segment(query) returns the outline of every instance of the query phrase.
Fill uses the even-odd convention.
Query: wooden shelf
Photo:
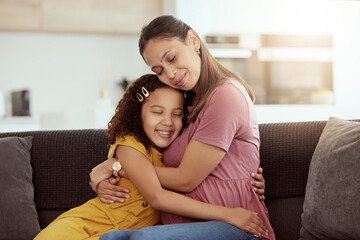
[[[41,28],[40,24],[41,14],[40,12],[41,8],[41,0],[0,0],[0,30],[28,30],[39,31]]]
[[[162,0],[133,0],[129,1],[121,0],[24,0],[0,0],[0,30],[17,30],[51,32],[65,32],[88,33],[123,34],[140,34],[141,27],[162,13]]]

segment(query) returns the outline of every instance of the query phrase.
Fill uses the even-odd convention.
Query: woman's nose
[[[171,79],[175,77],[177,72],[175,68],[168,68],[168,70],[166,71],[169,78]]]

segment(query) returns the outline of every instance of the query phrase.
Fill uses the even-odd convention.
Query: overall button
[[[148,205],[148,203],[147,202],[143,202],[142,205],[143,207],[147,207]]]

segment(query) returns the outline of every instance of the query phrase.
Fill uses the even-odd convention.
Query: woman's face
[[[152,71],[158,75],[160,81],[174,88],[188,91],[193,90],[198,82],[200,76],[201,62],[200,57],[197,51],[200,47],[200,42],[196,34],[190,29],[184,43],[177,38],[156,38],[149,40],[143,52],[143,56],[148,66],[150,66]]]
[[[152,144],[160,148],[165,148],[169,146],[175,139],[179,134],[182,128],[183,124],[182,120],[184,116],[183,105],[184,107],[184,99],[183,94],[179,91],[169,87],[163,87],[165,88],[160,88],[150,93],[149,97],[146,100],[142,107],[141,116],[144,131],[148,137]]]

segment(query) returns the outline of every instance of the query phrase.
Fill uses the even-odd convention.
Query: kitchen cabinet
[[[50,32],[65,32],[88,33],[121,34],[138,34],[142,26],[154,18],[162,14],[162,0],[133,0],[129,1],[123,0],[43,0],[0,0],[0,30],[15,30],[19,31],[24,30]]]
[[[140,32],[141,27],[157,16],[161,14],[161,0],[82,0],[72,1],[74,0],[42,0],[43,30],[47,31],[76,32],[115,33],[124,33],[135,34]]]
[[[41,16],[41,0],[0,0],[0,30],[28,30],[39,31],[41,27],[40,22]]]

